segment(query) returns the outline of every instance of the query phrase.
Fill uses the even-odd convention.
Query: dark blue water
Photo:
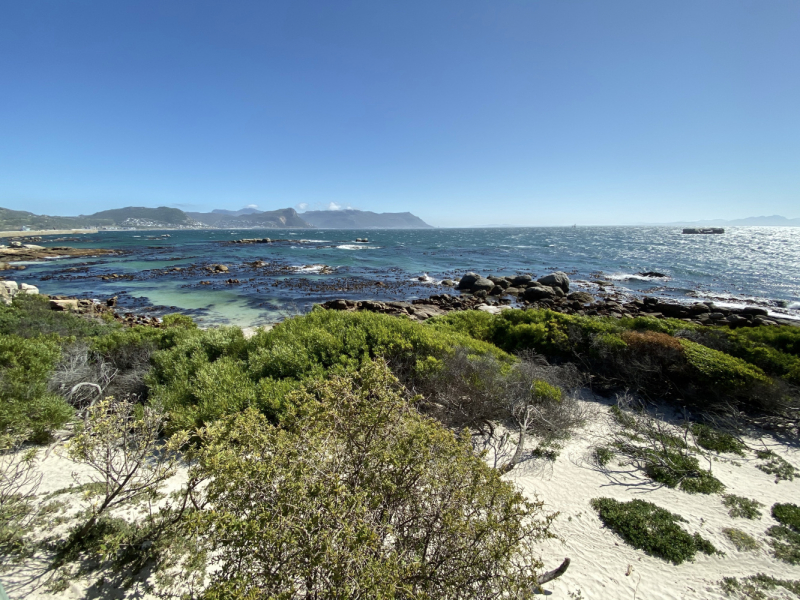
[[[43,293],[98,298],[118,296],[121,305],[130,310],[157,314],[181,309],[204,323],[262,324],[308,309],[315,303],[336,298],[408,299],[451,290],[436,283],[469,271],[500,275],[530,273],[539,276],[558,269],[569,273],[576,289],[599,292],[594,280],[612,281],[617,292],[623,295],[654,295],[686,301],[709,299],[728,304],[756,303],[782,314],[800,315],[800,228],[729,228],[724,235],[683,235],[677,227],[581,227],[565,228],[390,230],[239,230],[140,232],[104,232],[80,237],[80,241],[42,241],[41,245],[111,248],[123,251],[119,256],[53,260],[28,266],[27,270],[12,274],[16,280],[37,285]],[[228,244],[232,239],[264,237],[304,240],[250,245]],[[229,272],[215,275],[202,268],[215,262],[227,265]],[[642,277],[636,274],[651,271],[663,273],[665,278]],[[258,260],[268,263],[261,266],[247,265]],[[355,243],[355,239],[366,237],[369,243]],[[118,279],[100,279],[117,273]]]

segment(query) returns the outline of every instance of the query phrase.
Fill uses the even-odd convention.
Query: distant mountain
[[[193,221],[181,210],[164,207],[155,208],[135,207],[126,208],[103,211],[90,215],[83,215],[72,217],[38,215],[25,211],[16,211],[0,208],[0,229],[7,230],[21,229],[24,225],[34,230],[55,229],[70,229],[104,227],[133,227],[158,228],[195,227],[200,225]]]
[[[220,214],[224,215],[235,216],[248,215],[257,213],[262,212],[255,208],[248,207],[235,211],[228,210],[222,209],[216,209],[212,210],[212,214]]]
[[[242,211],[223,211],[219,209],[208,213],[191,212],[186,214],[191,218],[211,227],[220,228],[308,228],[313,226],[301,218],[293,208],[286,208],[273,211],[257,211],[250,213],[234,214]]]
[[[793,227],[800,227],[800,218],[789,219],[785,217],[777,215],[772,215],[730,220],[717,219],[696,221],[682,221],[666,223],[650,223],[647,225],[690,226],[770,226]]]
[[[369,211],[364,211],[350,209],[344,210],[309,211],[302,214],[302,218],[315,227],[330,229],[400,229],[433,228],[418,217],[409,212],[397,213],[376,213]]]

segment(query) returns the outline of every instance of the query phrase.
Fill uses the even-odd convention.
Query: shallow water
[[[445,278],[457,278],[466,271],[500,275],[530,273],[539,276],[558,269],[568,272],[577,289],[599,290],[590,280],[612,281],[619,292],[632,295],[646,294],[685,300],[709,298],[726,304],[757,303],[779,313],[800,316],[800,228],[749,227],[729,228],[724,235],[683,235],[678,227],[584,227],[562,228],[390,230],[234,230],[146,232],[105,232],[79,237],[79,241],[44,241],[40,244],[122,249],[122,256],[49,260],[43,263],[28,263],[27,271],[7,272],[5,277],[36,285],[45,293],[104,299],[116,295],[123,309],[157,314],[178,310],[189,313],[204,324],[254,325],[273,322],[289,314],[307,311],[315,303],[338,298],[406,299],[453,291],[435,284]],[[293,241],[264,244],[229,244],[231,240],[262,237],[281,238]],[[201,268],[218,262],[229,267],[228,273],[213,274]],[[665,278],[642,277],[636,274],[653,271],[665,274]],[[249,267],[246,263],[261,260],[269,264],[264,267]],[[99,278],[115,273],[126,278],[106,281]],[[323,266],[331,267],[332,273],[319,273]],[[356,238],[366,238],[369,243],[355,243]],[[228,279],[239,279],[239,283],[225,284]],[[177,267],[186,269],[178,272],[165,271]],[[427,274],[425,283],[417,279]]]

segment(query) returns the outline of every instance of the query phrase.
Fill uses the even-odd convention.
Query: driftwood
[[[539,585],[547,583],[559,577],[565,573],[568,568],[570,564],[570,558],[565,558],[561,565],[557,569],[544,573],[538,577],[538,581]]]

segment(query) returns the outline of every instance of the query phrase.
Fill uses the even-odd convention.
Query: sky
[[[193,212],[258,206],[261,210],[339,208],[413,213],[435,226],[617,224],[773,215],[800,218],[800,4],[797,0],[607,1],[571,0],[331,1],[79,0],[0,0],[0,206],[43,214],[73,215],[126,206],[170,206]]]

